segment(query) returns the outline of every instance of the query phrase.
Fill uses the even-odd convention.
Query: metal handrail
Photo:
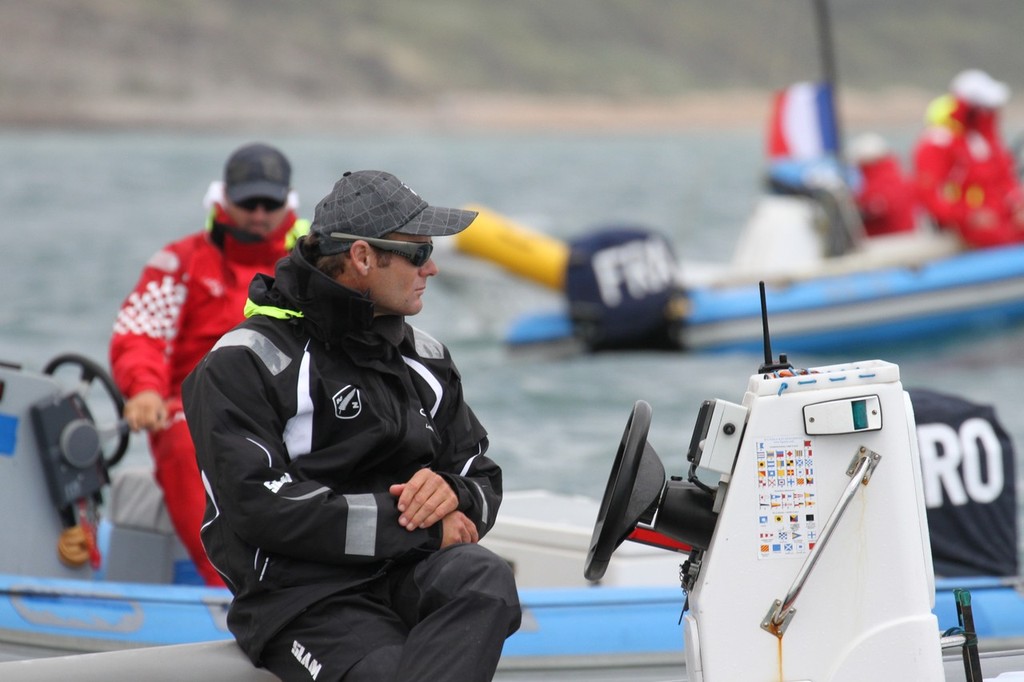
[[[783,635],[796,610],[793,606],[813,568],[825,547],[835,527],[845,511],[849,503],[859,487],[867,484],[875,468],[880,461],[881,455],[861,445],[846,472],[851,478],[833,511],[822,528],[818,541],[808,554],[787,594],[783,600],[775,600],[761,623],[761,628],[779,637]]]

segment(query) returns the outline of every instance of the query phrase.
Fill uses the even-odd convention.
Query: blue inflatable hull
[[[968,334],[1005,328],[1024,321],[1024,245],[969,252],[939,259],[918,267],[895,267],[766,284],[766,296],[773,345],[786,352],[842,352]],[[693,287],[686,290],[687,307],[678,336],[681,349],[694,351],[762,350],[761,302],[757,282],[739,285]],[[529,314],[515,322],[505,338],[512,347],[552,343],[571,337],[574,331],[567,312]]]
[[[198,587],[28,578],[0,574],[0,655],[14,659],[13,650],[40,656],[113,650],[231,639],[224,620],[230,596],[225,589]],[[524,614],[522,628],[505,643],[502,668],[579,667],[617,662],[621,664],[663,664],[683,661],[683,637],[679,622],[684,598],[679,588],[589,587],[558,589],[528,589],[521,592]],[[970,589],[977,632],[983,649],[986,641],[1024,638],[1024,600],[1014,583],[998,579],[975,578],[938,581],[935,611],[941,631],[958,625],[952,589]]]

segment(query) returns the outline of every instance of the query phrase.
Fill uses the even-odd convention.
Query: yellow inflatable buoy
[[[570,249],[565,242],[519,225],[495,212],[480,206],[466,206],[468,210],[477,211],[479,215],[470,226],[453,237],[456,249],[464,253],[491,261],[522,277],[559,291],[563,291]]]

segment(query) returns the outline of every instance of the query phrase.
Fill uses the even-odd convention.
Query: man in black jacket
[[[185,410],[208,496],[202,536],[207,553],[235,596],[227,618],[229,627],[251,660],[287,680],[449,680],[461,682],[492,679],[505,638],[518,628],[521,610],[509,565],[476,542],[493,526],[502,495],[500,467],[486,456],[487,434],[464,400],[460,376],[446,347],[404,320],[420,311],[427,278],[437,273],[430,238],[461,232],[476,218],[474,212],[430,206],[396,177],[376,170],[346,173],[316,208],[311,231],[276,268],[274,277],[259,274],[252,283],[244,322],[222,337],[184,383]]]

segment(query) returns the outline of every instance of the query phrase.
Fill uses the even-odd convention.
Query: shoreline
[[[296,132],[391,131],[483,132],[487,131],[536,132],[659,133],[697,129],[757,129],[767,124],[772,93],[756,91],[731,91],[627,102],[585,97],[545,97],[488,93],[449,94],[429,101],[335,100],[296,105],[291,101],[267,101],[258,110],[227,107],[222,101],[189,100],[172,103],[151,99],[118,98],[36,102],[25,101],[0,103],[0,128],[19,129],[115,130],[119,129],[176,130],[185,132],[264,131]],[[924,111],[933,94],[911,89],[895,89],[877,93],[841,92],[838,104],[843,129],[923,125]],[[1004,113],[1003,128],[1024,122],[1024,108],[1011,102]]]

